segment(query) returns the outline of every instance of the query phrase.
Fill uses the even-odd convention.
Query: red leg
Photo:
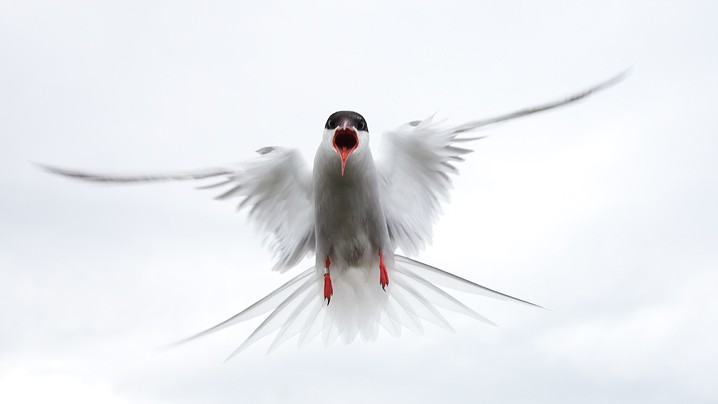
[[[324,285],[324,297],[327,301],[327,305],[329,305],[333,291],[332,284],[329,272],[329,268],[331,263],[329,257],[327,257],[325,262]]]
[[[386,287],[389,283],[388,275],[387,273],[383,255],[380,249],[379,253],[380,261],[379,268],[380,266],[380,283],[382,287],[383,290],[386,290]]]

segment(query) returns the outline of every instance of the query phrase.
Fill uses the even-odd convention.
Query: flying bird
[[[540,306],[488,288],[412,258],[430,242],[442,202],[448,199],[452,175],[459,173],[456,167],[470,151],[465,145],[484,136],[466,136],[489,125],[568,105],[620,81],[623,73],[604,82],[566,98],[502,115],[453,126],[435,121],[433,117],[409,122],[383,134],[384,156],[375,160],[369,145],[369,126],[363,116],[354,111],[339,111],[328,116],[311,170],[296,149],[277,147],[259,148],[257,158],[236,164],[184,172],[130,175],[103,174],[39,165],[51,173],[91,182],[131,183],[176,180],[218,180],[198,189],[223,189],[216,199],[240,198],[238,209],[248,208],[251,221],[269,237],[271,247],[277,258],[274,270],[287,271],[311,253],[316,257],[313,265],[263,298],[229,319],[181,342],[209,334],[246,320],[271,312],[246,340],[227,359],[232,357],[259,339],[275,333],[270,350],[296,335],[301,346],[321,333],[326,344],[340,337],[347,343],[359,336],[366,340],[375,340],[381,326],[394,335],[399,335],[403,327],[420,333],[427,321],[452,330],[439,308],[460,312],[490,324],[494,324],[452,296],[445,289],[464,291],[532,306]]]

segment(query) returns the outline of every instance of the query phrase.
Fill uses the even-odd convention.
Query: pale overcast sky
[[[2,0],[0,6],[0,403],[224,403],[247,402],[345,403],[385,402],[530,403],[718,402],[718,298],[718,199],[715,118],[718,114],[718,8],[714,2],[622,1],[483,2],[473,1],[235,2],[41,2]],[[310,161],[329,113],[353,108],[367,117],[375,145],[383,130],[436,112],[456,124],[572,94],[628,68],[634,67],[628,80],[573,106],[491,128],[461,169],[430,246],[418,259],[548,308],[540,310],[468,295],[459,297],[500,325],[495,328],[449,312],[456,333],[429,326],[423,336],[406,331],[399,339],[382,332],[377,342],[323,347],[319,340],[300,350],[291,341],[269,356],[263,340],[229,362],[222,362],[259,322],[246,323],[166,352],[159,347],[224,320],[281,284],[301,268],[286,274],[271,273],[272,257],[235,206],[182,183],[116,186],[72,182],[34,169],[30,160],[82,169],[147,171],[194,168],[245,160],[263,145],[298,146]]]

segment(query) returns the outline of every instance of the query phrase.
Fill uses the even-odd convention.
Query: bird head
[[[364,118],[358,113],[351,111],[339,111],[331,114],[325,125],[325,135],[331,139],[331,143],[338,156],[341,160],[341,174],[343,177],[347,160],[364,142],[368,140],[368,127]]]

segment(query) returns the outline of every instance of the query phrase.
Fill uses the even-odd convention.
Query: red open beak
[[[334,147],[341,156],[341,175],[344,176],[346,161],[349,156],[358,146],[358,137],[356,131],[345,124],[335,130],[333,142]]]

